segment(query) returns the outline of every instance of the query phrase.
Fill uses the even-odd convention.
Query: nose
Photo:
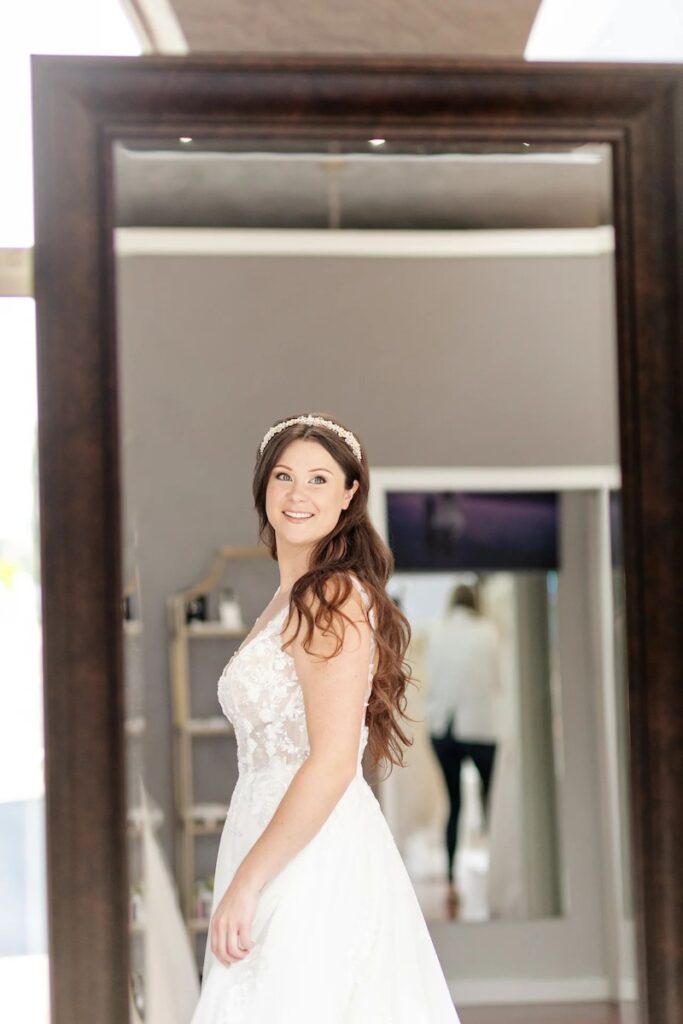
[[[294,506],[299,503],[305,503],[307,499],[303,491],[302,486],[296,483],[293,483],[289,491],[287,500]]]

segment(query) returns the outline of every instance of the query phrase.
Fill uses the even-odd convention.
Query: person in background
[[[489,795],[498,735],[498,700],[500,693],[499,642],[495,625],[480,614],[475,589],[466,585],[459,585],[453,590],[447,612],[428,628],[426,642],[426,669],[425,718],[432,747],[442,770],[448,794],[450,809],[445,835],[448,861],[448,904],[451,915],[455,914],[459,899],[454,879],[455,861],[461,800],[461,767],[466,758],[472,759],[480,777],[484,815],[488,825]]]

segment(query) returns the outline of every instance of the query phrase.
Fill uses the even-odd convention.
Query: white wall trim
[[[0,247],[0,297],[33,297],[33,248],[22,248]]]
[[[605,924],[612,996],[618,998],[630,998],[621,993],[632,992],[635,999],[635,979],[630,975],[634,957],[633,944],[634,938],[626,926],[623,904],[624,874],[621,840],[625,824],[620,804],[618,731],[614,637],[614,616],[609,493],[602,489],[597,496],[594,527],[595,556],[592,560],[593,586],[596,602],[593,613],[600,664],[600,687],[596,694],[596,712],[603,742],[598,750],[601,792],[603,804],[602,826],[604,835],[603,852]]]
[[[605,1002],[610,998],[609,991],[610,987],[608,979],[603,977],[587,977],[546,979],[514,977],[504,978],[461,980],[449,979],[448,986],[456,1008],[463,1006],[545,1004]]]
[[[638,1002],[638,993],[637,982],[634,977],[628,977],[622,977],[619,982],[618,993],[618,1000],[621,1002]]]
[[[619,465],[563,466],[476,467],[370,467],[371,483],[384,490],[440,489],[447,486],[454,489],[509,490],[596,490],[621,487],[621,474]]]
[[[505,165],[509,166],[544,165],[574,166],[579,165],[601,165],[606,159],[601,152],[590,149],[591,144],[587,144],[580,150],[558,152],[494,153],[472,153],[438,152],[427,155],[420,153],[394,153],[381,155],[382,164],[414,164],[423,167],[438,164],[475,166],[481,164]],[[379,150],[347,152],[337,155],[321,152],[312,142],[310,150],[280,151],[270,151],[260,150],[256,147],[243,151],[188,149],[187,154],[202,160],[229,160],[231,164],[242,162],[255,163],[310,163],[321,165],[341,162],[345,165],[368,163],[377,163]],[[152,159],[155,155],[161,159],[168,159],[168,152],[146,151],[144,159]]]
[[[362,257],[485,258],[590,257],[614,252],[614,228],[608,225],[592,228],[558,229],[406,231],[381,230],[174,228],[121,227],[114,229],[114,245],[117,256],[253,255]]]

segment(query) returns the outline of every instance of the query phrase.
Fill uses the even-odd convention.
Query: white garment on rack
[[[176,887],[153,829],[151,800],[139,776],[142,848],[144,876],[144,980],[145,1024],[185,1024],[196,1002],[199,990],[194,959],[194,951],[191,947],[177,897]]]

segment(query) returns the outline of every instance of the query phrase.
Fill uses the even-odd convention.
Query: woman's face
[[[276,534],[280,551],[286,544],[312,546],[329,533],[337,523],[342,510],[347,508],[359,484],[355,479],[351,488],[346,489],[343,470],[326,449],[316,441],[297,439],[289,444],[280,454],[278,462],[271,471],[266,490],[266,515]],[[303,513],[299,517],[287,513]]]

